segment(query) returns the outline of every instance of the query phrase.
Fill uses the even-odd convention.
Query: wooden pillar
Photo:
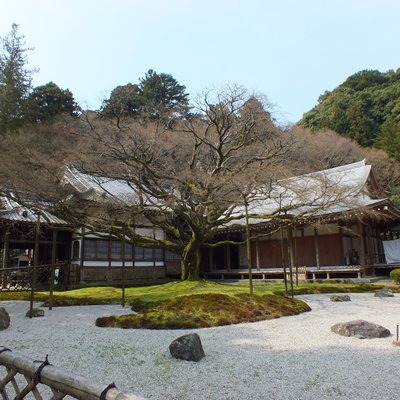
[[[225,248],[226,263],[227,269],[228,270],[230,271],[231,269],[231,249],[229,243]]]
[[[245,215],[246,237],[246,250],[248,265],[249,283],[250,295],[253,295],[253,290],[252,269],[252,264],[250,234],[249,218],[248,213],[248,204],[246,198],[244,203],[245,207]]]
[[[4,239],[3,256],[2,264],[3,272],[1,277],[2,281],[1,285],[2,287],[6,287],[7,283],[7,273],[4,269],[8,267],[9,251],[9,238],[10,234],[7,230],[5,233]]]
[[[7,268],[8,264],[9,252],[9,238],[10,234],[8,231],[5,233],[4,242],[3,253],[2,268]]]
[[[256,242],[256,266],[257,270],[260,270],[260,263],[259,246],[259,240],[257,237]]]
[[[340,265],[343,263],[344,265],[348,265],[350,264],[349,255],[346,255],[345,250],[346,247],[345,244],[344,227],[343,227],[341,222],[338,222],[338,226],[340,242],[340,250],[341,256],[342,254],[341,260],[338,260],[338,264]],[[346,261],[349,260],[349,262]]]
[[[293,269],[295,264],[294,255],[293,242],[293,238],[292,227],[289,225],[287,228],[287,239],[288,243],[289,263],[289,271],[290,279],[291,291],[291,295],[292,299],[294,297],[293,280]]]
[[[365,268],[366,264],[366,255],[365,248],[364,233],[363,226],[360,221],[359,223],[358,221],[358,227],[360,250],[360,256],[359,254],[360,260],[360,265]]]
[[[316,227],[314,227],[315,250],[315,254],[316,266],[319,271],[320,268],[320,260],[319,243],[318,228]]]
[[[288,284],[287,279],[286,260],[284,246],[283,230],[283,226],[281,226],[280,229],[280,236],[281,254],[282,266],[284,275],[285,293],[286,297],[288,294]]]

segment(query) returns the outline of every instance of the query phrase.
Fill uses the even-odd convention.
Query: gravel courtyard
[[[400,322],[400,295],[390,298],[378,298],[366,293],[350,295],[352,302],[337,303],[331,302],[328,294],[298,296],[311,306],[312,311],[301,315],[260,322],[205,329],[157,331],[145,330],[127,330],[95,327],[94,320],[99,316],[129,313],[129,308],[123,309],[119,306],[88,306],[55,308],[51,311],[45,310],[45,317],[31,319],[24,317],[30,303],[13,301],[0,303],[11,315],[11,325],[9,329],[1,332],[1,344],[35,359],[43,359],[47,353],[53,365],[89,378],[95,382],[106,385],[114,381],[120,390],[137,394],[149,399],[291,399],[295,400],[346,399],[356,400],[379,399],[394,399],[400,397],[400,387],[398,375],[400,368],[400,347],[393,346],[396,330],[396,324]],[[332,324],[355,319],[364,319],[384,326],[392,332],[392,336],[384,339],[363,339],[343,337],[329,331]],[[169,354],[168,346],[173,339],[190,332],[197,332],[201,337],[206,357],[198,363],[175,360]]]

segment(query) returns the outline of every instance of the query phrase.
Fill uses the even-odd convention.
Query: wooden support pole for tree
[[[297,227],[298,226],[294,225],[294,233],[293,238],[294,236],[293,244],[293,248],[292,246],[293,252],[293,256],[295,269],[296,281],[296,286],[298,286],[298,268],[297,249]]]
[[[38,212],[37,216],[37,220],[35,230],[34,253],[32,271],[31,284],[30,301],[30,305],[29,318],[32,318],[33,314],[33,309],[34,295],[37,279],[37,272],[39,260],[39,250],[40,228],[40,215]]]
[[[122,300],[121,298],[122,303],[122,307],[124,308],[126,304],[125,289],[126,267],[126,262],[125,258],[126,253],[125,249],[126,245],[126,232],[125,225],[123,229],[122,249],[121,255],[122,259]]]
[[[52,245],[51,266],[50,286],[49,301],[49,310],[52,310],[53,300],[53,295],[55,280],[56,260],[56,249],[57,235],[57,231],[55,228],[52,233]]]
[[[289,269],[290,281],[291,297],[294,298],[293,276],[294,258],[293,243],[293,239],[292,228],[289,224],[287,230],[288,249],[289,255]]]

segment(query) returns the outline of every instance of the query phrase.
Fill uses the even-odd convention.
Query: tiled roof
[[[37,222],[37,217],[38,213],[31,207],[19,204],[16,200],[13,199],[8,196],[0,196],[0,218],[6,220],[11,221],[33,223]],[[45,206],[43,203],[43,207],[40,207],[40,222],[49,224],[54,225],[69,225],[66,221],[45,210]]]

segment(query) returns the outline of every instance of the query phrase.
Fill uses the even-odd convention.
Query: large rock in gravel
[[[7,311],[2,307],[0,307],[0,331],[3,330],[7,329],[10,325],[10,317]]]
[[[34,317],[32,318],[39,317],[43,317],[44,315],[44,310],[39,308],[33,308],[31,313],[31,310],[28,310],[26,314],[26,317]]]
[[[394,297],[394,296],[393,292],[389,289],[381,289],[381,290],[376,291],[374,296],[377,297]]]
[[[351,301],[350,297],[347,295],[332,295],[330,298],[331,301],[334,302],[346,302]]]
[[[180,337],[176,339],[170,344],[169,349],[172,356],[178,359],[182,359],[188,361],[200,361],[205,355],[199,335],[195,333],[191,333]]]
[[[354,321],[345,322],[336,324],[331,327],[331,331],[332,331],[340,335],[349,337],[352,336],[357,337],[361,339],[368,338],[381,338],[390,336],[391,334],[389,330],[379,325],[363,320],[352,320]]]

